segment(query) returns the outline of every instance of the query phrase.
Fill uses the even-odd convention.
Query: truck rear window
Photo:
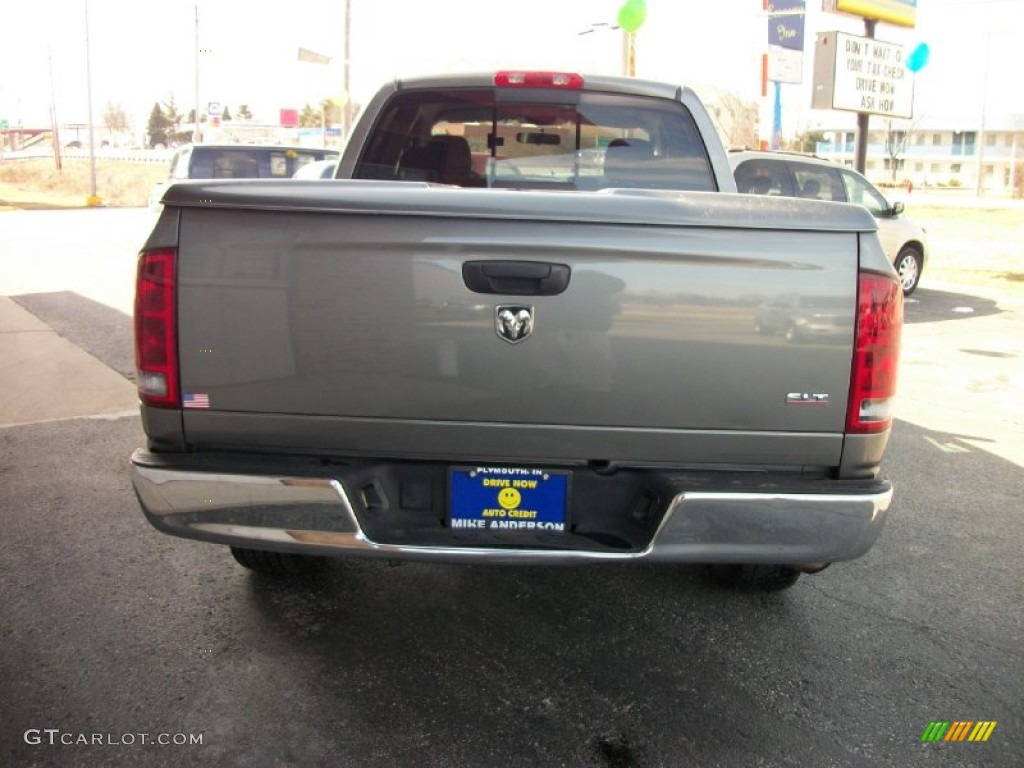
[[[353,174],[358,179],[423,181],[472,187],[592,190],[619,187],[703,191],[717,190],[707,155],[692,116],[682,104],[664,99],[593,92],[519,91],[514,99],[497,99],[492,89],[449,89],[398,93],[381,112]]]

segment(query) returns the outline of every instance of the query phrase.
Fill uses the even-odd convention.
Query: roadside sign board
[[[805,0],[772,0],[767,4],[768,34],[767,79],[774,82],[798,84],[803,82],[803,58],[806,5]]]
[[[839,32],[825,32],[818,35],[815,57],[812,108],[848,111],[908,119],[913,116],[914,77],[906,67],[903,46],[870,38],[859,37]]]
[[[768,4],[769,38],[769,45],[796,51],[803,51],[804,47],[805,10],[805,0],[773,0]]]
[[[775,82],[797,84],[803,83],[803,52],[770,45],[768,55],[768,73],[767,80]]]
[[[212,117],[221,115],[221,102],[208,102],[207,114]]]

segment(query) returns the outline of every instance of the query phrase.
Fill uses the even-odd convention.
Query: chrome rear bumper
[[[382,557],[391,559],[466,562],[562,564],[619,561],[675,563],[822,563],[856,558],[868,551],[880,534],[893,494],[888,482],[876,483],[870,493],[679,492],[672,500],[649,545],[640,551],[607,552],[580,549],[394,545],[372,540],[363,532],[343,485],[333,478],[222,473],[146,465],[139,451],[133,458],[132,481],[145,515],[155,528],[172,535],[241,547],[321,555]]]

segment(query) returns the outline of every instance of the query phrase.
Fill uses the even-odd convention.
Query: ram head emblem
[[[511,344],[519,343],[531,335],[534,324],[534,308],[529,306],[506,306],[496,306],[495,321],[497,335],[505,341]]]

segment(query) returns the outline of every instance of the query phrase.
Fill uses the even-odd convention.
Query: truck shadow
[[[999,314],[1003,311],[995,300],[967,294],[919,288],[910,296],[905,299],[905,323],[919,323],[969,319]]]

